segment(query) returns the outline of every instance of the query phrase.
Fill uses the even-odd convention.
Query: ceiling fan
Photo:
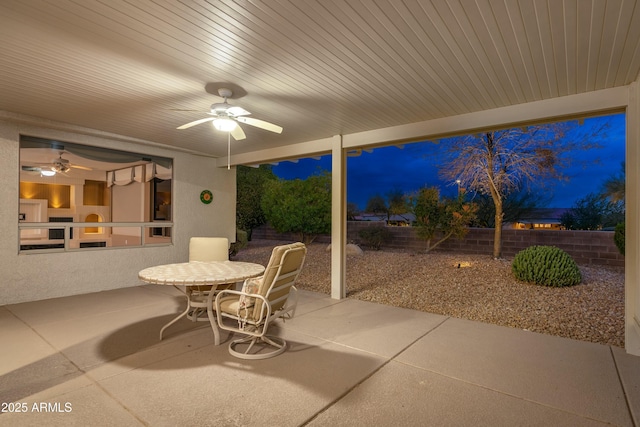
[[[245,133],[238,123],[242,123],[279,134],[284,129],[277,125],[261,120],[245,116],[252,114],[241,107],[229,105],[226,100],[231,97],[233,93],[230,89],[224,88],[220,88],[217,93],[225,100],[221,103],[212,104],[209,113],[212,117],[197,120],[178,127],[177,129],[185,129],[203,123],[211,121],[216,129],[227,132],[236,140],[241,140],[246,138]]]
[[[69,160],[62,157],[64,152],[61,151],[58,158],[53,160],[50,164],[43,165],[39,166],[22,166],[22,170],[27,171],[34,172],[38,172],[45,176],[52,176],[58,173],[66,173],[72,169],[72,168],[84,170],[92,170],[91,168],[83,166],[72,164]]]

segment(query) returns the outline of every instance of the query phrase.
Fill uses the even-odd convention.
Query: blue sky
[[[387,193],[398,189],[405,193],[410,193],[424,186],[439,186],[443,194],[451,195],[455,194],[456,188],[455,184],[444,182],[438,177],[438,144],[431,142],[421,142],[404,145],[403,149],[394,146],[378,148],[371,153],[364,152],[358,157],[347,157],[347,200],[357,204],[360,209],[364,209],[368,200],[374,195],[379,194],[386,198]],[[549,201],[546,207],[570,207],[579,199],[592,192],[599,192],[605,179],[621,171],[621,164],[625,158],[625,120],[624,113],[605,117],[586,119],[581,126],[596,126],[602,121],[609,121],[609,127],[603,140],[599,142],[603,148],[579,151],[573,154],[576,163],[588,163],[588,166],[576,165],[564,171],[570,180],[561,182],[547,182],[542,192]],[[279,177],[285,179],[305,178],[322,170],[331,171],[331,156],[323,156],[320,160],[302,159],[297,163],[283,162],[273,168],[274,173]]]

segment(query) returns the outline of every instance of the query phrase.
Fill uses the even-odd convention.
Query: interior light
[[[232,131],[236,128],[237,124],[234,120],[226,118],[218,118],[214,120],[213,121],[213,125],[217,130],[222,131],[228,132]]]
[[[53,176],[57,173],[55,171],[51,170],[41,170],[41,175],[44,176],[51,177],[49,176]]]

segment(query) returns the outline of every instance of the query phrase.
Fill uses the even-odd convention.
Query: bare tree
[[[493,257],[500,258],[502,254],[502,227],[504,215],[504,203],[507,195],[522,188],[527,183],[540,182],[540,178],[566,179],[562,172],[572,162],[572,157],[566,155],[578,149],[594,148],[600,145],[594,137],[601,134],[606,124],[588,130],[588,134],[577,126],[577,122],[559,122],[554,123],[486,132],[448,139],[445,144],[445,159],[439,169],[441,177],[452,182],[456,182],[464,189],[490,195],[495,207],[495,227]]]

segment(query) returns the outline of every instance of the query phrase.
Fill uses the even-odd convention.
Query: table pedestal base
[[[210,323],[214,336],[214,344],[219,346],[220,340],[220,336],[213,310],[213,299],[219,290],[234,288],[236,284],[225,284],[214,287],[209,290],[205,291],[196,287],[188,287],[184,290],[174,285],[174,287],[184,294],[186,298],[187,304],[186,310],[162,327],[160,331],[160,340],[162,340],[164,332],[167,328],[174,324],[179,320],[184,317],[194,322],[201,321]]]

